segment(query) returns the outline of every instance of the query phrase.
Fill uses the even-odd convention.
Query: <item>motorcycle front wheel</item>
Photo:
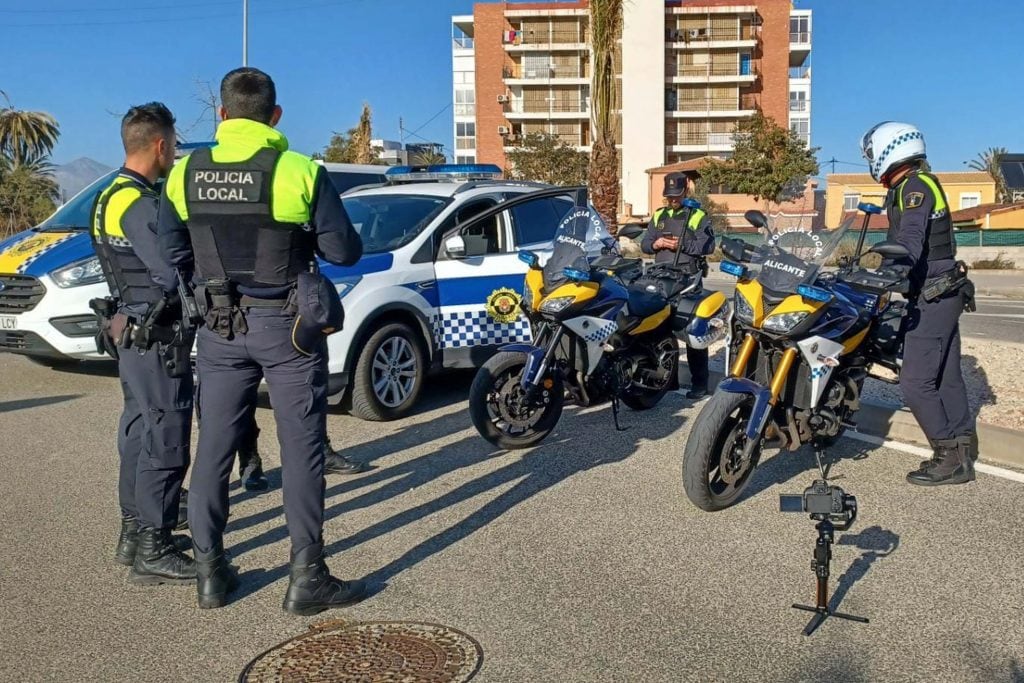
[[[560,376],[549,374],[535,396],[529,398],[521,383],[527,357],[523,352],[500,352],[480,368],[471,386],[469,398],[469,410],[472,421],[478,432],[489,442],[503,449],[512,450],[526,448],[537,444],[547,437],[557,424],[564,406],[564,389]]]
[[[748,395],[716,391],[698,416],[687,441],[683,457],[683,481],[686,494],[693,504],[704,511],[718,511],[731,506],[737,501],[749,482],[761,454],[759,445],[746,464],[742,463],[741,455],[746,442],[745,431],[754,399]]]

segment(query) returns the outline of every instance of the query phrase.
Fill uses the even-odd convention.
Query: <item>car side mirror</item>
[[[617,232],[617,237],[624,237],[628,239],[634,239],[640,236],[644,233],[644,227],[637,225],[627,225],[625,226],[621,226]]]
[[[763,212],[756,210],[749,210],[744,213],[744,217],[752,226],[759,228],[765,228],[767,225],[767,218]]]
[[[447,237],[444,241],[444,246],[446,254],[450,257],[458,259],[466,257],[466,246],[464,238],[460,235],[454,235]]]
[[[880,255],[884,258],[904,258],[910,255],[909,250],[903,245],[897,242],[888,240],[877,243],[869,249],[868,253],[876,253]]]

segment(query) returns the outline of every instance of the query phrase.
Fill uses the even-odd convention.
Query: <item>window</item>
[[[477,162],[475,156],[455,156],[455,164],[473,164]]]
[[[475,137],[475,122],[458,122],[456,125],[456,133],[457,137]]]
[[[342,203],[352,223],[362,240],[364,254],[387,252],[401,247],[413,240],[452,200],[446,198],[414,195],[361,195],[356,194],[343,198]]]
[[[845,193],[843,197],[844,201],[843,210],[847,212],[852,211],[856,211],[860,200],[860,195],[856,193]]]
[[[461,87],[455,89],[455,101],[454,114],[457,116],[468,116],[475,115],[475,89],[471,88]]]
[[[798,136],[805,144],[809,142],[809,119],[792,119],[790,123],[790,130]]]
[[[966,209],[975,207],[981,205],[981,200],[980,193],[976,192],[960,192],[960,209]]]
[[[790,43],[806,43],[810,42],[810,20],[807,15],[790,17]]]
[[[563,217],[574,207],[573,201],[567,197],[548,197],[526,202],[514,207],[510,210],[518,248],[552,241],[556,230]]]
[[[386,182],[387,178],[383,168],[381,174],[363,173],[358,173],[339,171],[328,171],[328,176],[334,186],[339,193],[343,193],[352,188],[363,185],[381,184]]]
[[[803,112],[807,110],[807,91],[790,91],[789,96],[790,108],[788,109],[792,112]]]

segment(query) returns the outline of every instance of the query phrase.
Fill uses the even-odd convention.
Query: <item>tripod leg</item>
[[[860,623],[869,623],[869,620],[867,618],[855,616],[843,613],[835,612],[830,612],[829,615],[834,617],[852,621]]]

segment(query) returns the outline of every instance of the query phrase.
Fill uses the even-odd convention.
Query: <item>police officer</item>
[[[697,269],[703,268],[704,257],[714,251],[714,234],[711,219],[703,209],[690,210],[681,206],[682,199],[695,190],[695,181],[690,175],[676,171],[665,176],[663,195],[667,204],[655,211],[641,244],[642,252],[655,255],[655,263],[673,263],[680,238],[683,240],[679,263]],[[691,378],[691,385],[685,397],[696,400],[707,396],[709,354],[707,349],[694,349],[687,346],[687,362]]]
[[[324,464],[326,413],[326,341],[318,329],[314,339],[295,310],[307,304],[307,293],[298,290],[316,253],[333,264],[352,265],[360,258],[363,246],[322,166],[290,150],[286,138],[274,128],[282,114],[271,77],[252,67],[228,72],[221,84],[221,119],[214,148],[200,149],[177,163],[167,180],[158,229],[162,245],[173,264],[194,271],[197,301],[205,311],[205,325],[198,333],[197,368],[201,385],[198,408],[200,415],[199,444],[191,481],[190,522],[198,566],[198,601],[201,608],[221,607],[238,581],[224,554],[223,538],[228,512],[227,488],[234,451],[247,424],[261,378],[267,379],[277,426],[283,472],[285,514],[292,546],[290,580],[284,602],[286,612],[307,615],[356,601],[366,592],[363,581],[342,581],[330,575],[323,556]],[[341,308],[332,287],[335,298],[327,304]]]
[[[875,125],[863,136],[861,147],[873,178],[888,189],[886,204],[890,226],[887,238],[906,246],[910,256],[882,264],[891,272],[909,277],[908,313],[903,326],[904,342],[903,361],[899,381],[904,398],[929,440],[935,455],[906,477],[909,483],[926,486],[967,483],[975,478],[973,462],[978,456],[974,422],[969,406],[961,366],[961,346],[958,320],[965,307],[973,305],[973,287],[966,278],[966,269],[956,261],[956,248],[948,200],[936,177],[921,170],[927,153],[922,133],[912,124],[887,121]]]
[[[196,563],[181,551],[187,539],[172,539],[171,530],[178,525],[179,499],[189,459],[193,390],[191,371],[173,379],[166,371],[160,345],[140,340],[132,344],[133,332],[146,321],[151,310],[177,289],[175,272],[158,247],[156,229],[159,196],[154,184],[168,173],[175,159],[175,118],[164,105],[156,102],[131,108],[123,118],[120,132],[127,157],[114,182],[100,194],[93,210],[91,236],[113,298],[111,314],[103,322],[104,346],[118,358],[118,370],[124,401],[118,436],[120,460],[119,497],[123,521],[115,555],[117,562],[131,566],[130,582],[142,584],[178,583],[195,581]],[[175,316],[170,309],[153,323],[166,329]]]

